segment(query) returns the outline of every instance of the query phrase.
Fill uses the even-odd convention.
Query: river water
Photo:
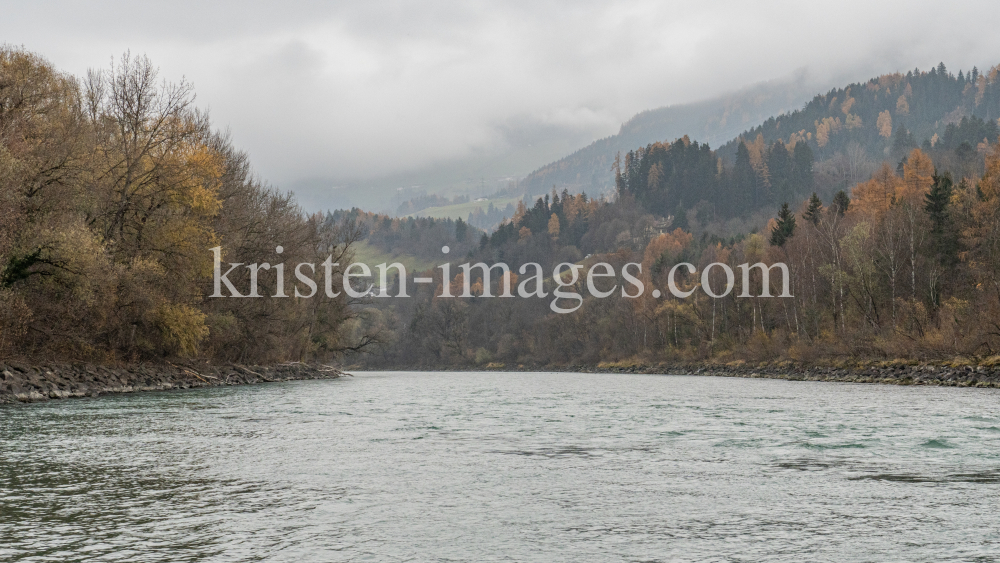
[[[437,373],[371,372],[341,379],[102,397],[0,407],[0,561],[570,561],[1000,561],[1000,394],[996,390],[911,387],[677,376],[544,373]]]

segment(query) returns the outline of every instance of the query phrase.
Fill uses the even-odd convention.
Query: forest
[[[491,235],[482,234],[479,246],[463,259],[518,265],[533,261],[548,268],[559,262],[581,263],[588,269],[598,262],[610,263],[618,272],[626,262],[641,262],[643,284],[664,290],[657,299],[648,291],[638,298],[587,299],[574,314],[553,315],[545,299],[441,298],[439,270],[437,289],[427,288],[411,299],[382,304],[395,327],[388,344],[366,360],[373,365],[581,365],[620,361],[670,362],[791,360],[805,363],[857,359],[924,361],[933,359],[988,358],[1000,353],[1000,196],[1000,147],[994,145],[985,157],[982,177],[959,177],[937,168],[932,158],[919,148],[910,150],[900,172],[886,163],[870,178],[826,203],[814,195],[795,210],[784,203],[762,230],[724,240],[667,227],[626,191],[613,201],[595,200],[566,192],[539,199],[532,208],[521,206],[514,218]],[[709,264],[786,263],[790,271],[792,298],[739,297],[735,292],[715,300],[700,292],[682,300],[667,293],[667,271],[685,261],[702,271]],[[682,269],[677,279],[683,291],[698,288],[701,278]],[[721,268],[711,271],[713,288],[727,287]],[[771,295],[782,294],[777,279],[772,281]],[[576,291],[586,295],[582,278]]]
[[[207,299],[212,289],[212,247],[221,245],[227,262],[277,261],[276,246],[283,245],[284,260],[303,261],[333,255],[347,262],[361,233],[356,224],[304,213],[291,195],[267,185],[254,175],[247,155],[212,127],[208,115],[194,107],[194,92],[190,84],[161,82],[150,60],[126,54],[108,68],[91,72],[82,79],[62,73],[41,57],[18,48],[0,47],[0,358],[54,361],[133,362],[179,357],[200,357],[210,360],[260,363],[338,357],[349,350],[362,350],[376,339],[364,329],[366,314],[344,298],[303,301]]]

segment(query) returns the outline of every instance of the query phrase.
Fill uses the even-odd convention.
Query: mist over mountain
[[[544,193],[554,185],[597,194],[613,188],[614,180],[610,167],[615,154],[654,142],[687,135],[715,146],[731,140],[741,132],[783,112],[800,108],[819,91],[831,85],[816,82],[806,71],[799,71],[792,77],[760,83],[730,94],[695,103],[666,106],[640,112],[619,127],[619,133],[594,140],[607,132],[610,124],[600,119],[544,122],[526,117],[510,120],[498,126],[499,138],[489,149],[479,149],[469,156],[437,163],[417,170],[387,175],[376,179],[314,178],[297,181],[288,186],[307,209],[328,209],[357,207],[380,212],[391,212],[402,202],[423,194],[479,196],[497,192],[518,181],[521,190],[533,195]]]
[[[457,195],[486,195],[504,189],[541,165],[562,157],[604,134],[613,124],[596,120],[585,125],[544,122],[527,117],[509,120],[497,126],[498,138],[487,148],[480,148],[463,157],[440,161],[414,170],[386,175],[372,179],[344,178],[310,178],[291,183],[287,187],[294,191],[305,208],[319,210],[356,207],[379,212],[392,212],[402,202],[424,194]]]
[[[668,106],[641,112],[623,124],[617,134],[600,139],[565,157],[533,171],[521,183],[528,192],[544,193],[554,185],[574,191],[586,191],[596,195],[614,189],[614,177],[611,167],[615,155],[655,142],[674,139],[685,135],[711,146],[717,146],[730,141],[745,130],[757,125],[778,114],[800,108],[819,90],[825,87],[811,80],[804,70],[789,79],[760,83],[731,94],[696,103]]]

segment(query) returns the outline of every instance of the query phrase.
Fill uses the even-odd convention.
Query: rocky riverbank
[[[736,362],[721,364],[644,365],[640,363],[618,362],[614,363],[603,363],[590,371],[665,374],[689,374],[731,377],[784,379],[789,380],[892,384],[901,385],[922,385],[1000,388],[1000,365],[986,364],[939,363],[935,364],[923,363],[883,362],[833,366],[807,366],[786,362],[751,364]]]
[[[634,360],[594,364],[546,365],[508,364],[496,362],[475,366],[352,366],[352,369],[365,370],[446,371],[576,372],[583,373],[628,373],[674,375],[699,375],[727,377],[783,379],[787,380],[840,382],[992,388],[1000,388],[1000,355],[982,363],[963,361],[924,363],[906,361],[864,362],[840,362],[828,365],[806,365],[788,361],[753,363],[738,361],[726,363],[693,362],[685,363],[650,363]]]
[[[300,363],[259,366],[192,364],[145,364],[127,367],[112,367],[87,364],[57,364],[34,366],[11,363],[0,365],[0,403],[23,402],[37,402],[55,399],[94,396],[111,393],[125,393],[141,391],[150,391],[295,380],[336,378],[346,374],[333,367]]]

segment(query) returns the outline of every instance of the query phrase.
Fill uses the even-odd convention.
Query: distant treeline
[[[484,230],[493,230],[504,221],[514,216],[515,208],[513,204],[508,203],[505,207],[501,208],[494,206],[492,202],[489,202],[485,210],[481,207],[477,207],[473,212],[469,213],[467,221],[469,224]]]
[[[442,256],[441,248],[447,245],[454,254],[465,255],[478,243],[480,230],[470,226],[460,218],[455,220],[449,218],[439,219],[424,217],[393,217],[354,208],[350,210],[338,210],[327,214],[327,221],[336,225],[355,225],[365,238],[366,242],[383,251],[392,254],[404,254],[426,259],[437,260]]]

